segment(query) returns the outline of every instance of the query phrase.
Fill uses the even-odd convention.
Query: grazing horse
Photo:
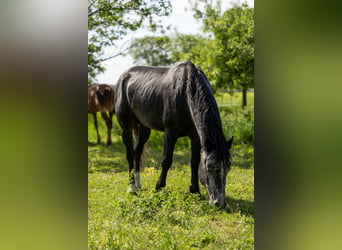
[[[88,113],[92,113],[94,118],[94,125],[96,129],[97,135],[97,143],[101,143],[101,139],[99,133],[96,113],[99,111],[102,117],[105,121],[107,128],[107,145],[110,145],[112,142],[111,138],[112,120],[113,114],[115,113],[114,104],[114,100],[115,94],[113,89],[109,85],[103,84],[96,84],[92,85],[88,85]]]
[[[129,69],[122,74],[117,83],[115,102],[116,115],[122,130],[122,137],[126,150],[126,156],[129,167],[129,187],[128,192],[136,193],[137,189],[141,187],[139,169],[143,147],[150,135],[151,129],[164,131],[164,139],[162,165],[162,171],[156,186],[157,191],[166,185],[166,179],[167,173],[172,163],[173,153],[177,138],[187,136],[191,139],[191,180],[190,193],[200,193],[198,178],[200,174],[200,181],[207,189],[209,197],[209,204],[224,207],[226,203],[225,196],[226,176],[230,168],[230,150],[233,138],[226,142],[222,129],[221,121],[217,104],[215,100],[208,80],[204,73],[190,62],[181,62],[169,67],[136,66]],[[137,129],[136,143],[133,146],[132,132]],[[201,158],[201,148],[203,152]]]

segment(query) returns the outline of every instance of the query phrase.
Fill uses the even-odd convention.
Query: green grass
[[[162,133],[153,131],[145,150],[143,160],[144,169],[140,176],[143,187],[136,196],[127,193],[128,183],[128,173],[124,147],[121,141],[120,130],[115,117],[113,118],[114,126],[112,134],[113,145],[107,147],[103,144],[95,144],[96,138],[92,117],[88,115],[88,245],[89,249],[254,249],[254,149],[252,144],[241,141],[233,146],[232,153],[232,168],[227,177],[226,195],[227,201],[227,208],[219,210],[209,206],[205,188],[201,186],[202,197],[188,193],[190,182],[190,154],[189,141],[183,138],[178,141],[175,149],[173,165],[168,174],[167,185],[161,192],[155,192],[154,188],[160,173],[160,166],[162,151]],[[223,126],[231,126],[225,123],[232,119],[236,125],[238,120],[243,123],[245,115],[236,108],[231,112],[221,112]],[[104,143],[106,133],[104,123],[99,117],[100,134]],[[226,130],[224,134],[234,133],[230,130]]]

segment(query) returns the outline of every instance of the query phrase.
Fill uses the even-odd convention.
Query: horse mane
[[[185,62],[187,66],[188,79],[187,88],[188,105],[194,121],[197,131],[199,135],[202,147],[208,152],[215,150],[217,155],[217,160],[225,164],[230,164],[230,160],[231,158],[230,153],[226,146],[226,142],[222,128],[221,120],[219,110],[209,82],[203,71],[198,68],[190,62]]]

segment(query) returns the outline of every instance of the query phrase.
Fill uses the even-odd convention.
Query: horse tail
[[[127,93],[127,85],[130,78],[130,74],[128,72],[124,72],[120,77],[117,83],[115,93],[115,109],[118,114],[117,115],[118,117],[122,113],[127,114],[131,113],[128,100]],[[134,123],[132,128],[132,132],[134,140],[138,140],[137,139],[139,132],[139,128],[137,123]],[[143,152],[141,158],[143,159],[144,156],[147,149],[146,150],[146,145],[145,143],[143,150]],[[144,171],[144,166],[142,163],[142,159],[140,162],[140,171]]]
[[[110,112],[113,114],[115,114],[115,92],[111,87],[110,91],[110,95],[111,105],[112,103],[111,108]]]
[[[126,86],[129,79],[129,74],[127,73],[123,73],[118,80],[116,85],[116,89],[114,92],[114,108],[115,112],[119,111],[123,108],[121,107],[128,107],[128,102],[126,93],[127,87],[128,86]]]

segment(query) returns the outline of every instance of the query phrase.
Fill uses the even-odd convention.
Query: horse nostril
[[[212,204],[218,207],[220,206],[220,204],[218,200],[215,200],[215,202],[214,200]]]

